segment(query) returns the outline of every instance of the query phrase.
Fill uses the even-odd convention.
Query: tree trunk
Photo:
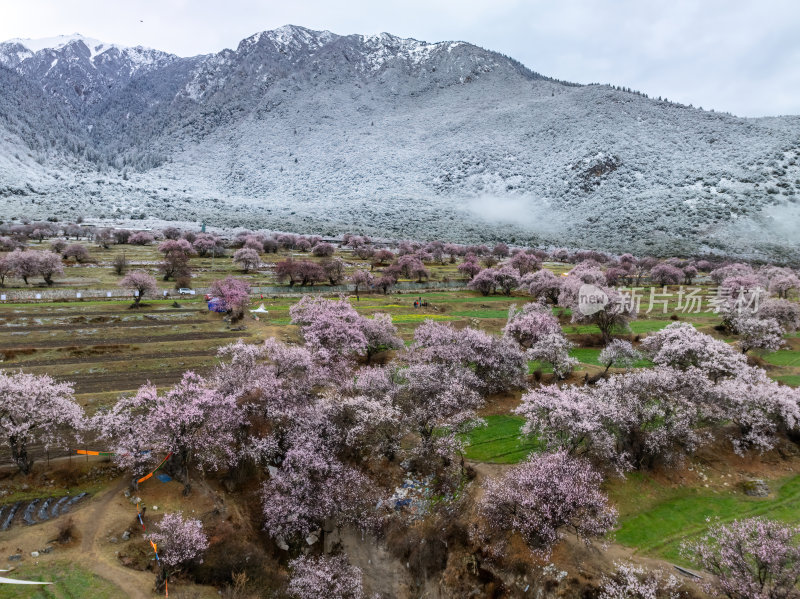
[[[12,438],[10,442],[12,454],[12,459],[22,473],[26,475],[30,474],[32,469],[33,461],[28,458],[27,449],[25,445]]]
[[[160,565],[156,572],[156,577],[154,591],[155,593],[162,594],[165,592],[166,585],[167,583],[168,573],[164,565]]]

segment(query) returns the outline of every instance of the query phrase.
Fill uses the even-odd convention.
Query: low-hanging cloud
[[[473,217],[495,225],[511,225],[520,229],[542,235],[553,235],[563,232],[564,228],[561,216],[546,200],[532,197],[499,196],[494,195],[482,195],[466,201],[465,210]]]

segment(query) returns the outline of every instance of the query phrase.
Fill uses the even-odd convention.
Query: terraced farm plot
[[[240,338],[249,338],[258,330],[258,323],[252,322],[245,331],[232,331],[218,314],[209,313],[203,301],[182,302],[176,309],[171,302],[148,302],[144,309],[128,310],[129,302],[75,302],[50,305],[0,305],[0,365],[4,368],[22,368],[34,374],[46,373],[58,378],[74,382],[76,391],[83,403],[94,404],[93,393],[102,394],[104,398],[114,397],[116,393],[134,390],[149,380],[158,386],[172,385],[189,369],[204,371],[214,363],[217,348]]]
[[[662,557],[680,563],[685,563],[679,552],[680,543],[703,534],[707,527],[707,518],[718,518],[724,522],[759,515],[795,524],[800,523],[800,476],[793,476],[770,483],[775,492],[768,498],[753,498],[734,488],[722,492],[700,487],[667,488],[641,475],[632,474],[624,483],[610,482],[609,487],[611,497],[620,510],[620,526],[614,536],[617,542],[632,547],[645,554]]]
[[[768,375],[775,380],[794,387],[800,386],[800,350],[796,349],[798,346],[797,338],[787,337],[787,348],[773,352],[753,352],[768,364]]]

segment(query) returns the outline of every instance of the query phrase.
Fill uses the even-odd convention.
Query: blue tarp
[[[213,298],[208,301],[208,310],[221,313],[225,312],[224,305],[223,301],[218,298]]]

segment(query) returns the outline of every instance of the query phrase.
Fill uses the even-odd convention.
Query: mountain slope
[[[716,249],[737,253],[792,254],[798,242],[796,202],[800,189],[800,118],[745,119],[693,109],[598,85],[579,86],[549,79],[506,57],[463,42],[426,43],[389,36],[343,36],[290,26],[245,38],[235,50],[183,59],[155,51],[111,47],[79,39],[26,54],[18,42],[0,45],[0,61],[67,111],[83,149],[52,143],[79,163],[65,171],[63,161],[48,158],[21,171],[43,185],[52,203],[39,206],[54,211],[59,206],[105,215],[132,213],[276,229],[362,230],[376,235],[438,237],[472,240],[514,236],[517,240],[637,251],[668,252]],[[8,195],[9,212],[30,213],[26,195]],[[0,103],[34,92],[0,87]],[[47,136],[55,137],[61,126],[46,120]],[[11,175],[0,164],[0,190]]]

